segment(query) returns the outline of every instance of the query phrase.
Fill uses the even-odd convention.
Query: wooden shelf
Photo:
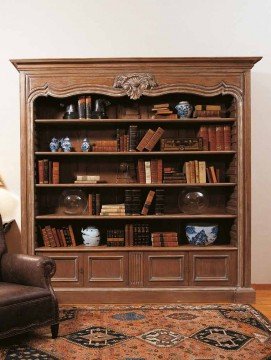
[[[186,187],[233,187],[237,185],[236,183],[212,183],[196,184],[178,183],[174,184],[170,183],[170,184],[165,183],[161,184],[153,184],[155,183],[149,184],[133,183],[125,184],[109,183],[87,184],[82,184],[66,183],[64,184],[36,184],[35,186],[39,188],[69,188],[73,187],[78,188],[84,187],[91,188],[109,188],[113,187],[122,188],[132,187],[137,188],[163,188]]]
[[[217,213],[215,214],[201,214],[197,215],[179,214],[154,215],[122,215],[124,216],[118,215],[114,216],[96,215],[73,215],[75,216],[67,215],[51,214],[43,215],[39,215],[35,217],[38,220],[103,220],[107,220],[105,221],[112,220],[142,220],[165,219],[170,220],[179,219],[233,219],[237,217],[237,215],[227,214],[221,214]]]
[[[185,118],[183,119],[36,119],[34,123],[41,124],[50,124],[56,125],[73,124],[83,125],[83,124],[87,125],[100,124],[122,124],[138,123],[142,124],[147,123],[156,123],[154,124],[160,123],[173,125],[180,124],[190,124],[213,123],[231,123],[236,121],[236,118]]]
[[[236,151],[230,150],[232,151],[172,151],[164,152],[160,151],[144,152],[47,152],[43,151],[35,152],[35,155],[40,156],[54,156],[52,157],[62,156],[66,157],[67,156],[134,156],[139,156],[137,157],[146,156],[152,156],[156,155],[160,156],[177,155],[229,155],[236,154]]]
[[[219,245],[199,246],[195,246],[187,244],[186,245],[182,245],[175,247],[164,247],[142,246],[133,246],[113,247],[109,247],[105,245],[99,246],[91,246],[79,245],[75,247],[39,247],[35,249],[35,251],[44,252],[72,252],[76,251],[81,252],[88,252],[92,251],[96,252],[105,251],[155,251],[159,252],[169,251],[207,251],[222,250],[220,251],[227,250],[236,251],[237,247],[230,245]]]

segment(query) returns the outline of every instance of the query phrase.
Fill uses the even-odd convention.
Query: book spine
[[[49,184],[52,184],[53,182],[53,177],[52,179],[53,175],[52,172],[53,170],[52,165],[52,161],[49,160],[48,165],[48,180]]]
[[[39,160],[38,163],[38,183],[40,184],[44,184],[44,160]]]
[[[151,151],[152,151],[155,146],[157,143],[161,138],[164,132],[164,130],[160,127],[158,127],[158,128],[149,141],[145,147],[146,150]]]
[[[206,171],[208,182],[209,183],[213,183],[213,182],[210,169],[209,167],[206,167]]]
[[[190,162],[191,176],[191,183],[196,183],[196,174],[195,165],[195,161],[190,161],[189,164]]]
[[[66,240],[63,229],[58,230],[60,231],[60,234],[64,248],[65,247],[69,246],[68,245],[66,241]]]
[[[210,151],[216,151],[216,131],[215,126],[209,126],[208,129],[209,148]]]
[[[56,247],[56,245],[53,234],[51,227],[52,226],[47,225],[49,226],[45,226],[45,229],[47,234],[48,240],[50,244],[51,247]]]
[[[142,139],[141,140],[138,145],[136,149],[139,151],[143,151],[145,147],[151,139],[152,137],[155,133],[152,129],[149,129]]]
[[[189,162],[185,162],[185,169],[186,181],[189,185],[191,182],[191,163]]]
[[[229,125],[225,125],[224,128],[224,150],[226,151],[230,151],[231,149],[231,127]]]
[[[69,224],[68,229],[70,236],[72,244],[72,246],[76,246],[76,242],[72,226],[70,225]]]
[[[149,161],[145,161],[145,168],[146,180],[146,184],[151,184],[151,162]]]
[[[96,215],[100,215],[101,209],[101,201],[100,194],[97,193],[96,196],[96,202],[95,206],[96,204],[95,213]]]
[[[67,227],[64,227],[62,228],[64,235],[67,246],[72,246],[72,242],[69,231]]]
[[[199,174],[199,161],[197,160],[194,161],[195,167],[195,179],[196,181],[195,180],[196,183],[200,183]]]
[[[59,162],[53,162],[52,165],[52,183],[55,184],[59,184]]]
[[[93,198],[92,194],[89,194],[88,197],[88,213],[89,215],[93,215]]]
[[[54,241],[57,247],[60,247],[60,244],[56,229],[56,228],[53,227],[52,230],[53,235],[54,239]]]
[[[144,160],[140,159],[138,161],[138,182],[142,184],[145,184],[146,183],[145,166]]]
[[[92,101],[91,96],[86,96],[85,100],[86,104],[86,119],[91,119],[92,107]]]
[[[120,129],[118,129],[120,128],[116,129],[116,136],[117,146],[117,150],[118,152],[121,151],[121,145],[120,140],[121,136],[120,133]]]
[[[163,163],[162,159],[158,159],[157,162],[157,183],[161,184],[163,181]]]
[[[217,179],[214,166],[211,166],[209,167],[212,180],[213,183],[217,183],[218,182]]]
[[[206,162],[204,161],[199,161],[199,183],[206,183]]]
[[[133,152],[136,151],[136,148],[138,144],[137,140],[138,128],[136,125],[130,125],[129,128],[129,152]]]
[[[92,195],[92,215],[97,215],[96,212],[96,195],[94,192]]]
[[[61,248],[62,247],[66,246],[65,245],[65,243],[63,243],[63,240],[61,234],[60,229],[56,229],[57,234]]]
[[[198,137],[201,137],[203,140],[203,151],[208,151],[208,144],[209,140],[208,135],[208,127],[206,126],[201,126],[199,130]]]
[[[85,119],[86,117],[86,100],[85,96],[80,96],[78,100],[78,115],[79,119]]]
[[[47,232],[45,228],[41,228],[41,232],[43,241],[45,247],[51,247],[51,245],[48,237]]]
[[[217,126],[215,127],[216,135],[216,149],[217,151],[221,151],[224,150],[224,127],[222,126]]]
[[[44,159],[44,184],[48,184],[49,182],[49,161],[48,159]]]
[[[142,215],[147,215],[149,211],[151,205],[155,195],[155,191],[150,190],[148,194],[142,209],[141,214]]]
[[[132,190],[130,189],[126,189],[125,192],[125,214],[128,215],[132,215]]]

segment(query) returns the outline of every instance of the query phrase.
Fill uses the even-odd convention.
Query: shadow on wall
[[[13,221],[10,228],[5,235],[7,247],[9,253],[22,253],[21,236],[20,230],[16,222],[14,221]]]

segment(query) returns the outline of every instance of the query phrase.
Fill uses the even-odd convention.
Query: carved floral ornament
[[[130,99],[134,100],[139,99],[145,90],[153,89],[153,88],[158,86],[158,85],[153,75],[149,73],[127,73],[129,74],[124,74],[118,75],[115,79],[113,86],[115,88],[122,88],[130,98]]]

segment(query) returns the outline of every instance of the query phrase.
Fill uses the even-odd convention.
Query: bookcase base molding
[[[130,58],[108,59],[49,59],[11,60],[20,73],[21,135],[22,246],[25,253],[49,256],[56,260],[56,272],[52,281],[61,304],[217,302],[233,302],[246,303],[255,301],[255,293],[251,286],[251,245],[250,80],[251,69],[260,57],[200,58]]]

